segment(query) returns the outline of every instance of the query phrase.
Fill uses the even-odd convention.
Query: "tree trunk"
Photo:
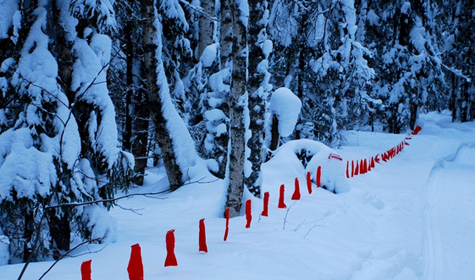
[[[144,77],[147,82],[147,93],[149,100],[149,106],[150,114],[155,126],[156,139],[162,153],[162,157],[166,170],[171,190],[174,191],[183,185],[183,174],[176,157],[174,149],[173,140],[168,129],[169,124],[164,115],[162,94],[160,92],[164,88],[159,88],[158,83],[163,87],[169,86],[165,81],[158,81],[158,72],[164,71],[163,64],[159,64],[157,56],[161,56],[161,45],[159,52],[155,36],[162,36],[161,31],[154,24],[156,20],[156,1],[152,0],[141,0],[141,11],[143,26],[144,60]]]
[[[133,81],[133,76],[134,52],[133,31],[132,22],[128,21],[126,26],[124,30],[125,31],[126,49],[125,48],[126,56],[126,79],[127,91],[125,101],[125,126],[124,131],[122,134],[122,148],[126,151],[130,152],[132,148],[132,115],[135,110],[131,110],[132,104],[132,98],[134,94]]]
[[[238,216],[242,205],[242,200],[244,188],[244,172],[245,150],[245,134],[246,130],[245,123],[245,106],[247,106],[246,78],[247,66],[247,55],[246,51],[247,35],[247,22],[243,22],[244,18],[240,9],[239,0],[233,2],[234,9],[232,9],[233,34],[232,55],[232,61],[233,65],[231,81],[231,94],[229,99],[230,109],[230,142],[228,180],[228,191],[226,207],[230,209],[230,217]]]
[[[264,87],[267,83],[266,79],[267,69],[263,70],[258,67],[261,62],[267,58],[264,53],[262,47],[267,37],[265,14],[267,2],[262,0],[249,0],[250,16],[249,21],[249,57],[253,57],[249,61],[249,75],[247,84],[247,88],[249,93],[249,106],[250,122],[249,127],[251,131],[251,136],[247,144],[250,151],[250,155],[248,159],[251,163],[251,174],[246,179],[246,184],[249,188],[250,192],[258,198],[261,194],[261,165],[265,159],[264,131],[264,127],[266,107],[265,103],[268,95]]]
[[[279,121],[276,115],[273,115],[272,117],[271,130],[271,141],[269,149],[272,151],[274,151],[277,149],[280,138],[279,131],[278,132]]]
[[[214,23],[212,19],[205,15],[201,15],[199,21],[199,37],[197,59],[200,58],[205,48],[213,43]],[[201,0],[201,7],[207,15],[213,16],[215,12],[214,8],[215,0]]]
[[[134,126],[134,133],[135,137],[132,143],[132,149],[135,160],[134,172],[136,174],[133,180],[134,183],[140,186],[144,185],[143,184],[146,166],[147,166],[148,154],[149,117],[150,115],[149,110],[147,106],[148,100],[147,92],[141,88],[138,88],[135,95],[134,106],[135,117]]]

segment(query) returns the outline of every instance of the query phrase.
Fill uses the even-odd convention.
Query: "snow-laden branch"
[[[186,6],[186,7],[191,9],[199,13],[203,16],[213,21],[217,22],[220,20],[216,17],[212,16],[205,12],[203,8],[201,7],[195,6],[191,4],[184,0],[179,0],[179,2]]]

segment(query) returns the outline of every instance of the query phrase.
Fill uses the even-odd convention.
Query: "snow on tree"
[[[284,85],[294,91],[302,101],[303,107],[299,124],[314,123],[316,138],[332,145],[339,145],[340,141],[339,130],[357,125],[354,120],[360,120],[365,121],[369,110],[368,99],[368,89],[370,82],[374,75],[374,70],[369,67],[367,59],[370,55],[370,51],[356,38],[356,15],[353,1],[317,1],[313,2],[280,0],[275,2],[270,17],[271,34],[275,44],[275,54],[270,71],[273,75],[273,83],[277,85]],[[300,130],[295,137],[300,137]]]
[[[142,18],[147,19],[143,21],[143,35],[145,48],[144,53],[144,75],[147,81],[147,88],[150,112],[154,123],[156,139],[160,147],[170,186],[172,191],[177,189],[194,176],[193,169],[198,159],[192,139],[186,127],[184,122],[176,110],[172,101],[164,64],[163,31],[163,27],[168,23],[164,21],[164,14],[169,18],[181,19],[182,14],[178,8],[176,3],[164,3],[167,1],[158,1],[148,0],[142,2]],[[160,10],[156,9],[160,6]]]
[[[105,82],[105,72],[110,54],[110,42],[106,36],[99,34],[99,25],[81,18],[81,11],[93,14],[104,25],[114,21],[108,9],[81,6],[77,1],[73,9],[75,16],[69,14],[69,1],[56,1],[53,6],[46,2],[37,3],[33,1],[20,6],[16,14],[22,17],[11,28],[17,36],[14,41],[16,53],[2,53],[2,57],[12,55],[2,62],[2,95],[10,100],[2,110],[2,124],[0,132],[1,152],[0,171],[2,177],[0,185],[0,201],[1,227],[10,240],[11,260],[35,260],[49,249],[69,250],[72,230],[77,230],[83,238],[114,238],[113,235],[95,235],[97,224],[81,214],[92,206],[61,206],[62,203],[74,203],[113,197],[114,189],[123,181],[130,166],[124,156],[117,148],[117,135],[112,104],[110,100]],[[110,204],[93,206],[95,215],[101,212],[106,215],[106,209]],[[51,37],[59,40],[56,45],[50,45]],[[106,228],[114,225],[112,221],[101,225]],[[108,6],[107,2],[96,2],[100,6]]]
[[[270,77],[270,73],[268,72],[269,60],[273,45],[272,41],[268,39],[267,28],[269,12],[268,2],[260,0],[251,0],[249,3],[249,30],[248,41],[249,55],[252,59],[249,60],[249,75],[247,84],[249,95],[249,108],[250,120],[249,129],[251,134],[247,144],[250,154],[248,158],[250,165],[250,174],[246,174],[246,183],[251,193],[260,198],[261,178],[261,166],[266,157],[265,142],[265,128],[265,115],[267,107],[269,92],[273,87],[269,84]]]
[[[273,151],[278,148],[281,137],[288,137],[293,132],[301,110],[302,102],[290,89],[282,87],[273,92],[270,101],[269,109],[270,113],[269,119],[270,123],[267,129],[269,137],[267,141],[269,149]]]
[[[247,49],[247,40],[248,26],[249,8],[247,0],[232,0],[228,2],[224,1],[220,4],[230,4],[231,16],[233,25],[232,42],[232,64],[230,94],[228,101],[230,109],[229,147],[228,152],[227,175],[225,181],[227,190],[226,207],[230,209],[230,218],[239,215],[242,204],[242,200],[245,187],[245,171],[244,166],[246,159],[246,131],[249,124],[247,106],[248,106],[247,77],[248,56]]]

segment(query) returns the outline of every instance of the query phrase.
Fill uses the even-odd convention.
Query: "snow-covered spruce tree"
[[[117,12],[118,30],[112,34],[113,44],[113,58],[108,74],[108,83],[111,94],[117,113],[116,117],[119,128],[119,137],[122,142],[122,148],[126,151],[131,152],[134,156],[135,161],[134,170],[135,175],[132,181],[139,186],[143,185],[144,174],[148,158],[148,153],[150,149],[148,140],[149,134],[149,121],[148,98],[145,89],[144,79],[142,78],[143,66],[142,26],[138,17],[132,16],[140,14],[140,7],[139,2],[130,0],[131,1],[117,1],[114,6]]]
[[[449,107],[452,112],[452,117],[453,121],[473,121],[475,114],[475,86],[473,82],[475,78],[474,70],[475,64],[473,53],[475,53],[475,36],[472,30],[475,23],[474,15],[475,11],[475,7],[473,1],[457,1],[442,0],[436,1],[440,7],[445,7],[438,10],[438,14],[440,21],[434,27],[439,28],[443,28],[440,40],[446,44],[443,47],[443,62],[457,70],[453,71],[446,71],[448,83],[450,86],[450,94]]]
[[[258,0],[249,0],[249,29],[248,40],[249,58],[250,56],[248,70],[249,74],[247,82],[247,89],[249,93],[249,99],[248,103],[250,119],[249,128],[251,134],[247,144],[250,151],[248,159],[251,165],[249,170],[246,166],[246,183],[251,193],[258,197],[261,195],[261,166],[265,159],[266,155],[266,150],[264,141],[265,137],[265,115],[267,110],[268,96],[272,87],[269,83],[270,75],[268,71],[268,62],[269,56],[272,50],[272,41],[268,39],[267,30],[268,17],[269,13],[268,5],[268,1]]]
[[[225,179],[227,190],[226,208],[230,208],[230,217],[238,216],[242,205],[242,201],[245,185],[244,165],[246,158],[246,142],[246,132],[248,124],[248,96],[246,83],[247,77],[247,62],[248,58],[247,47],[247,40],[249,9],[247,0],[231,0],[227,3],[223,0],[221,4],[229,4],[232,21],[232,64],[230,94],[228,102],[230,109],[230,126],[229,130],[230,140],[228,153],[227,174],[227,178]]]
[[[379,120],[388,131],[394,133],[400,133],[407,127],[414,127],[419,111],[427,105],[427,100],[433,96],[437,96],[443,88],[444,80],[440,55],[436,40],[434,40],[432,18],[429,4],[418,1],[407,2],[402,1],[389,2],[384,5],[368,2],[365,8],[366,18],[364,30],[366,44],[373,46],[373,60],[371,65],[377,70],[378,82],[373,84],[373,95],[383,100],[384,109],[383,114],[378,116]]]
[[[61,204],[96,200],[102,198],[111,198],[113,185],[118,187],[129,165],[123,165],[116,143],[113,109],[107,102],[108,98],[104,75],[100,77],[100,71],[107,62],[107,43],[102,37],[97,40],[92,36],[91,43],[81,44],[75,29],[79,19],[70,15],[70,3],[63,1],[21,2],[19,6],[13,1],[2,2],[2,12],[6,6],[13,9],[13,20],[8,32],[14,36],[0,40],[12,40],[14,48],[9,57],[2,62],[2,95],[10,100],[2,110],[2,128],[0,132],[1,152],[0,173],[0,208],[2,228],[10,240],[11,259],[35,260],[49,249],[69,250],[71,232],[75,228],[83,238],[113,238],[112,227],[103,205],[72,207]],[[82,136],[76,115],[78,103],[92,93],[94,101],[101,101],[100,108],[88,117],[92,126],[87,130],[94,135]],[[85,143],[95,143],[90,149],[101,158],[86,158]],[[89,48],[86,62],[79,47]],[[85,72],[80,67],[96,67]],[[103,110],[109,110],[112,114],[102,114]],[[94,166],[98,162],[103,162],[101,167]],[[49,44],[53,39],[57,44]]]
[[[149,107],[151,116],[154,124],[156,141],[159,145],[170,185],[170,189],[174,191],[184,184],[193,174],[190,174],[191,168],[196,164],[197,156],[195,150],[193,141],[183,121],[172,103],[164,62],[163,35],[164,30],[163,28],[167,23],[162,13],[166,12],[171,13],[167,18],[175,18],[181,14],[170,16],[178,10],[163,8],[170,4],[167,1],[141,0],[141,12],[143,28],[144,58],[144,76],[147,82],[147,92],[149,100]],[[162,9],[160,13],[158,9]]]
[[[271,69],[273,75],[272,82],[277,86],[286,86],[296,93],[303,103],[300,124],[310,122],[314,124],[317,139],[332,145],[339,145],[340,139],[339,130],[347,128],[351,129],[367,121],[372,100],[368,95],[369,83],[375,73],[366,63],[371,53],[356,38],[356,15],[353,1],[348,0],[330,1],[313,1],[315,2],[278,0],[274,4],[270,18],[270,33],[275,42],[275,53]]]

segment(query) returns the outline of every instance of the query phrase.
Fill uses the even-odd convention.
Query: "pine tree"
[[[13,51],[2,53],[2,57],[7,57],[2,66],[2,95],[9,99],[2,110],[2,127],[0,131],[1,153],[0,171],[2,175],[0,204],[1,226],[10,240],[12,261],[21,258],[25,261],[37,259],[49,249],[69,250],[73,228],[84,238],[113,238],[113,226],[102,225],[103,231],[97,230],[94,216],[103,214],[110,205],[67,206],[62,203],[77,203],[112,197],[114,188],[127,181],[126,174],[129,166],[116,146],[114,115],[105,83],[105,75],[101,70],[106,68],[108,61],[107,36],[99,34],[99,22],[105,24],[104,17],[92,7],[86,7],[77,2],[69,6],[69,1],[57,1],[53,3],[30,1],[15,7],[12,0],[1,4],[18,9],[15,14],[22,17],[21,26],[11,26],[9,30],[15,36]],[[83,11],[95,15],[95,20],[86,24],[81,16]],[[82,110],[87,104],[94,109],[90,111]],[[75,31],[80,24],[84,29],[79,28],[81,35]],[[106,13],[112,11],[98,8]],[[88,42],[82,37],[86,33]],[[51,45],[51,40],[59,43]],[[2,37],[2,41],[10,39]]]

